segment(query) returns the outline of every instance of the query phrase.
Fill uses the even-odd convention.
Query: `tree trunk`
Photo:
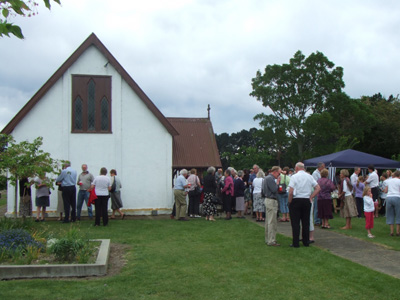
[[[17,209],[18,193],[18,180],[16,180],[15,185],[15,192],[14,207],[14,218],[17,218]]]
[[[303,142],[298,140],[297,142],[298,146],[299,161],[302,161],[303,159],[303,148],[304,144]]]

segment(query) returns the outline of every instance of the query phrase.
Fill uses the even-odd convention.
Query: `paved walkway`
[[[320,229],[319,227],[315,227],[314,236],[316,242],[311,245],[327,250],[336,255],[354,262],[363,265],[372,269],[392,276],[400,279],[400,251],[390,250],[382,246],[338,233],[333,231]],[[290,222],[278,222],[278,233],[292,238],[292,234]],[[250,216],[246,216],[247,219],[263,227],[264,227],[264,223],[256,223],[254,219]]]

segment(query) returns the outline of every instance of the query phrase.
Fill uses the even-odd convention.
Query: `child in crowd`
[[[374,226],[374,213],[375,209],[374,202],[372,198],[372,194],[371,189],[368,185],[364,189],[363,194],[364,208],[364,212],[366,224],[365,228],[367,229],[368,234],[368,238],[373,238],[376,236],[372,235],[371,230]]]

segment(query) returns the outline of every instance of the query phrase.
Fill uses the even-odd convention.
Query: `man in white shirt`
[[[353,187],[355,187],[357,183],[358,178],[360,173],[360,169],[359,167],[355,167],[354,169],[354,173],[352,175],[351,174],[350,181]],[[355,189],[353,189],[353,194],[355,193]]]
[[[367,184],[370,186],[373,197],[374,202],[378,200],[379,194],[379,177],[376,171],[375,172],[374,164],[373,166],[372,164],[368,166],[368,170],[369,172],[368,177],[365,182],[365,184]]]
[[[293,240],[291,247],[299,248],[300,221],[302,228],[302,237],[303,245],[307,247],[309,246],[310,212],[312,200],[320,191],[320,187],[311,175],[307,174],[304,169],[304,163],[298,162],[295,168],[296,174],[292,176],[289,185],[289,207],[291,220]]]

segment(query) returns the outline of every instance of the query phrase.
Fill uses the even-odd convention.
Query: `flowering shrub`
[[[5,230],[0,232],[0,254],[5,252],[9,253],[16,252],[25,252],[30,247],[41,249],[44,249],[44,245],[33,238],[26,230],[20,229],[11,229]]]

